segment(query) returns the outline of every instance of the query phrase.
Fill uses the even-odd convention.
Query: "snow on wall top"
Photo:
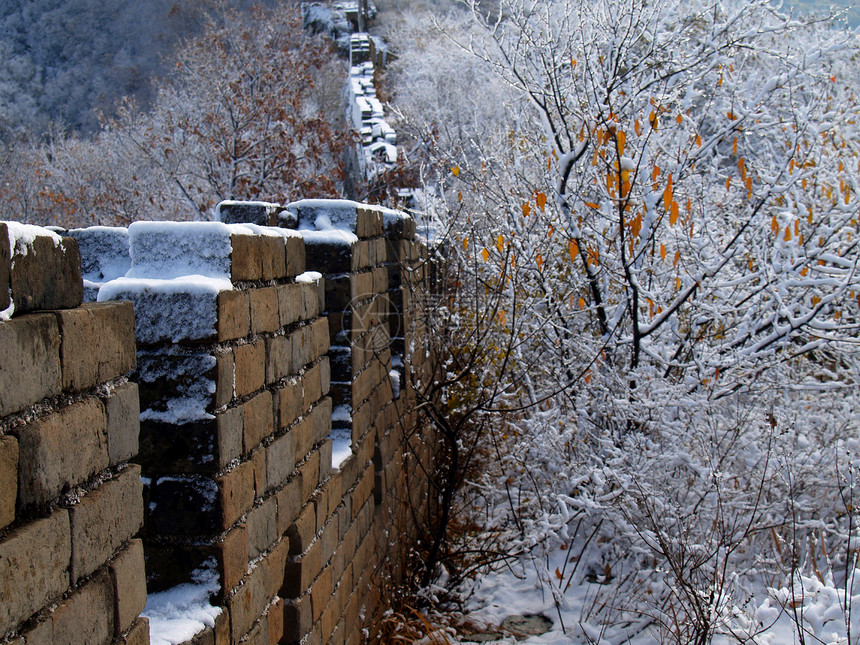
[[[33,225],[24,224],[13,221],[4,221],[7,227],[9,243],[9,247],[12,255],[27,255],[30,251],[34,242],[37,237],[47,237],[53,240],[54,246],[57,247],[61,244],[61,237],[56,233],[45,228]]]
[[[77,240],[81,255],[83,279],[96,283],[111,280],[125,275],[131,267],[129,248],[129,233],[126,227],[91,226],[93,227],[67,230],[67,234]]]

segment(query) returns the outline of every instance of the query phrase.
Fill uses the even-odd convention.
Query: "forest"
[[[860,431],[860,113],[860,37],[829,19],[794,15],[763,0],[516,0],[396,3],[380,1],[376,30],[397,55],[380,79],[404,155],[390,181],[410,181],[422,233],[434,244],[449,297],[430,307],[428,348],[441,368],[434,383],[416,383],[427,419],[437,428],[445,459],[435,482],[441,513],[419,555],[411,592],[390,614],[390,637],[450,643],[479,618],[495,625],[503,616],[491,607],[525,588],[519,610],[545,614],[554,624],[540,643],[860,643],[860,524],[857,507]],[[42,224],[121,225],[137,219],[209,219],[220,199],[292,200],[301,197],[367,196],[367,187],[348,181],[347,151],[356,139],[346,128],[343,88],[348,70],[323,37],[304,34],[296,5],[209,11],[207,19],[183,23],[196,7],[153,3],[137,8],[160,16],[147,22],[127,8],[116,32],[145,23],[177,47],[158,62],[131,40],[100,79],[79,82],[46,30],[38,71],[21,55],[24,39],[6,38],[3,92],[4,123],[0,189],[10,218]],[[0,14],[9,34],[26,13],[6,8]],[[135,90],[153,70],[164,75],[157,88]],[[59,26],[74,3],[54,3]],[[46,114],[77,129],[45,125]],[[61,101],[63,82],[77,90]]]

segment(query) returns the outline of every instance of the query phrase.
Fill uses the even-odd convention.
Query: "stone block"
[[[320,315],[321,309],[321,300],[320,296],[321,282],[325,278],[320,278],[319,280],[301,283],[302,309],[302,317],[306,320],[311,320],[316,318]]]
[[[292,364],[292,353],[291,336],[278,335],[271,338],[266,339],[266,383],[270,385],[275,384],[283,378],[295,373]]]
[[[243,445],[246,455],[264,439],[275,431],[274,412],[272,395],[270,391],[264,390],[243,405],[244,425]]]
[[[302,475],[302,499],[306,500],[310,498],[319,485],[320,481],[319,476],[320,469],[319,464],[319,458],[320,456],[318,451],[312,451],[307,458],[299,467]]]
[[[222,413],[216,415],[217,433],[217,442],[216,461],[219,469],[225,468],[231,461],[240,457],[243,449],[244,430],[243,407],[229,408]]]
[[[119,548],[139,531],[143,524],[143,497],[139,465],[130,465],[116,477],[103,483],[99,487],[82,497],[79,502],[69,509],[72,539],[71,579],[75,582],[89,575],[105,563]]]
[[[254,480],[255,494],[258,498],[263,496],[267,488],[266,463],[266,454],[264,446],[261,445],[254,449],[250,456],[254,469]]]
[[[301,507],[303,501],[301,497],[301,477],[299,476],[290,480],[276,495],[278,507],[277,526],[278,534],[284,535],[297,516]]]
[[[266,369],[265,342],[261,339],[250,343],[240,345],[234,348],[235,372],[235,392],[237,397],[244,397],[261,389],[265,385]]]
[[[180,424],[163,423],[144,420],[140,425],[140,448],[138,460],[148,475],[161,475],[187,473],[214,473],[228,466],[231,461],[241,456],[243,431],[242,420],[242,407],[216,414],[215,418]]]
[[[228,405],[232,400],[234,396],[235,364],[232,349],[228,348],[220,348],[215,355],[216,363],[215,388],[214,405],[219,408]]]
[[[80,306],[83,301],[83,281],[81,271],[81,261],[78,243],[72,238],[64,238],[57,244],[55,238],[47,235],[37,235],[29,247],[24,246],[19,242],[12,251],[10,274],[11,296],[16,316],[27,312],[54,309],[68,309]]]
[[[263,568],[266,591],[267,598],[275,598],[283,585],[285,564],[288,557],[289,543],[286,538],[281,538],[277,542],[271,549],[269,553],[263,558],[260,564]]]
[[[87,303],[74,309],[56,311],[61,337],[61,359],[64,390],[78,391],[88,389],[133,370],[136,364],[136,348],[134,332],[134,311],[130,302],[104,302],[100,303]]]
[[[356,209],[356,218],[355,233],[360,238],[366,238],[378,236],[383,234],[383,220],[381,212],[372,208],[365,207]]]
[[[111,561],[109,569],[114,591],[114,620],[117,636],[131,628],[146,604],[147,596],[143,544],[138,538],[130,541],[126,547]]]
[[[60,346],[59,330],[55,316],[48,314],[33,314],[0,322],[0,345],[3,349],[3,359],[0,363],[0,417],[17,412],[40,400],[60,393],[62,389],[62,376],[59,350]]]
[[[128,228],[124,227],[91,226],[87,228],[70,229],[65,233],[76,240],[80,251],[82,272],[84,279],[97,283],[102,283],[125,275],[131,267],[130,246]]]
[[[280,326],[278,292],[275,287],[263,287],[248,290],[250,304],[251,326],[251,333],[256,334],[276,331]],[[279,239],[277,238],[263,238],[267,239]]]
[[[217,297],[217,336],[219,343],[246,337],[250,332],[250,303],[247,291],[238,290],[220,291]]]
[[[284,634],[284,603],[283,599],[278,598],[276,602],[270,606],[269,610],[266,615],[269,639],[267,645],[276,645],[281,642]]]
[[[0,541],[0,598],[0,633],[4,634],[15,628],[34,613],[64,592],[69,584],[68,567],[71,556],[71,543],[68,513],[64,510],[58,510],[45,519],[36,520],[14,530]]]
[[[18,471],[19,449],[17,439],[12,436],[0,436],[0,531],[14,521],[18,488]]]
[[[254,467],[250,461],[245,461],[224,475],[216,479],[218,487],[221,512],[221,527],[227,529],[252,508],[255,499],[254,476]]]
[[[267,281],[275,280],[284,278],[286,274],[285,238],[280,235],[263,235],[261,238],[263,246],[262,255],[262,280]]]
[[[286,239],[285,255],[286,271],[286,276],[296,276],[306,271],[306,249],[304,241],[299,233]]]
[[[266,596],[264,580],[262,570],[258,567],[247,576],[243,585],[238,588],[233,595],[227,598],[226,604],[230,614],[231,622],[231,637],[234,643],[238,643],[241,638],[250,631],[265,609],[269,600]]]
[[[311,587],[311,593],[313,616],[315,622],[321,618],[323,611],[328,604],[332,593],[332,586],[331,569],[327,566],[318,577]]]
[[[279,595],[284,598],[296,598],[308,591],[322,569],[320,544],[317,542],[312,545],[302,557],[286,562],[285,569],[284,587]]]
[[[279,313],[279,317],[281,326],[286,326],[291,325],[301,320],[303,311],[302,288],[302,284],[287,284],[277,286]]]
[[[310,325],[305,325],[300,328],[295,330],[290,336],[292,351],[292,367],[295,372],[301,369],[312,360],[312,329]]]
[[[128,632],[117,641],[118,645],[150,645],[150,634],[148,617],[139,617],[132,625]]]
[[[108,455],[110,465],[115,465],[121,462],[126,461],[137,455],[139,451],[140,407],[138,385],[134,383],[125,383],[112,391],[108,397],[102,400],[106,412],[107,426]]]
[[[215,551],[221,575],[221,585],[224,593],[229,594],[241,581],[246,574],[249,560],[248,548],[248,537],[246,525],[242,524],[234,527],[228,531],[222,540],[215,545]]]
[[[307,503],[287,530],[286,535],[289,539],[289,555],[294,556],[299,556],[307,550],[315,538],[316,532],[316,511],[313,503]]]
[[[252,560],[271,547],[277,538],[277,503],[275,497],[271,497],[261,505],[253,509],[248,513],[246,521],[248,536],[249,554]]]
[[[283,206],[273,203],[250,201],[225,201],[219,203],[216,208],[216,216],[218,220],[226,224],[236,224],[249,223],[261,226],[278,226],[278,214],[284,210]]]
[[[314,232],[305,235],[306,265],[308,270],[317,271],[325,275],[351,272],[352,266],[352,258],[357,246],[357,242],[351,242],[345,239],[332,240],[330,236],[316,237]]]
[[[283,484],[294,470],[295,466],[295,439],[291,431],[278,437],[269,445],[265,448],[266,454],[266,471],[267,491]]]
[[[264,245],[260,236],[249,234],[240,234],[234,233],[231,237],[232,252],[231,257],[231,278],[233,282],[258,281],[263,278],[263,261]]]
[[[53,632],[52,642],[56,645],[79,645],[83,643],[98,645],[106,645],[112,641],[114,634],[114,604],[112,584],[106,571],[102,571],[77,590],[68,598],[59,604],[52,614]]]
[[[94,474],[108,466],[108,455],[105,411],[101,402],[93,397],[68,406],[17,429],[19,445],[19,503],[21,508],[48,503],[63,492],[86,481]]]
[[[312,324],[311,340],[312,346],[311,355],[313,360],[327,353],[329,349],[329,333],[328,320],[325,318],[317,318]]]
[[[278,422],[280,429],[285,428],[292,424],[304,411],[302,407],[303,398],[302,395],[302,385],[300,379],[292,382],[288,383],[277,391],[279,417]]]
[[[284,635],[287,643],[299,643],[310,631],[313,623],[312,618],[312,613],[311,600],[309,596],[299,598],[286,600],[284,605],[285,627]]]

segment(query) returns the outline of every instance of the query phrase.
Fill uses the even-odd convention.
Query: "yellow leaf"
[[[670,207],[670,225],[674,226],[677,222],[679,217],[679,207],[677,202],[673,200]]]
[[[808,273],[809,272],[809,268],[808,267],[804,267],[800,272],[801,276],[805,277]]]
[[[481,255],[484,261],[484,262],[488,261],[489,255],[489,253],[487,249],[485,247],[482,251]]]
[[[451,171],[454,176],[457,177],[459,176],[460,170],[458,166],[454,166],[450,168]]]
[[[591,202],[585,202],[585,205],[596,210],[599,209],[599,205],[595,203]]]
[[[619,156],[623,155],[625,150],[626,142],[626,134],[622,131],[618,131],[616,135]]]
[[[661,173],[660,167],[655,164],[655,165],[652,171],[652,181],[656,181],[659,176]]]
[[[651,127],[654,131],[658,130],[659,123],[659,119],[655,111],[651,111],[649,117],[649,123]]]
[[[673,263],[673,267],[676,267],[681,257],[680,249],[675,252]]]
[[[569,250],[570,256],[572,261],[575,261],[577,256],[579,252],[578,244],[577,244],[576,240],[569,240]]]
[[[539,253],[536,257],[536,264],[539,272],[540,270],[541,272],[544,261],[541,255]]]
[[[817,296],[813,296],[812,298],[812,302],[813,306],[817,305],[821,302],[821,298]]]
[[[680,291],[680,290],[682,286],[682,282],[680,278],[678,278],[680,277],[676,278],[675,283],[676,290]]]
[[[554,233],[554,227],[551,225],[549,225],[548,228],[548,238],[551,238]]]
[[[731,177],[728,177],[726,180],[726,190],[729,190],[731,185]]]
[[[547,199],[546,195],[542,192],[538,192],[535,196],[537,205],[543,213],[544,212]]]
[[[734,137],[733,142],[733,155],[737,157],[738,143],[737,137]]]
[[[496,242],[496,247],[500,254],[501,253],[502,253],[504,249],[504,239],[502,235],[498,235]]]
[[[524,217],[528,217],[528,216],[530,212],[530,206],[528,203],[524,203],[523,205],[522,203],[522,212]]]
[[[640,211],[631,223],[631,231],[634,237],[638,237],[640,235],[642,224],[642,216]]]
[[[786,226],[784,234],[784,241],[790,241],[792,238],[791,226]]]
[[[738,168],[742,178],[746,179],[746,171],[745,162],[743,158],[739,158],[737,164],[738,162]]]
[[[464,251],[467,250],[468,250],[468,237],[464,237],[463,240],[463,245]]]
[[[667,251],[665,246],[666,245],[661,243],[660,248],[660,254],[661,260],[665,261],[667,255]]]
[[[701,136],[697,133],[695,138],[695,142],[698,148],[702,146],[702,140]]]
[[[681,125],[683,122],[683,118],[681,114],[679,113],[676,118],[676,120],[677,124]]]
[[[780,226],[776,215],[775,214],[772,218],[771,225],[772,232],[776,235],[779,231]]]

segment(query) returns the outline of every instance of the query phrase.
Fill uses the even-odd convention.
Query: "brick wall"
[[[82,304],[83,287],[78,247],[74,239],[59,237],[44,229],[0,222],[0,408],[0,643],[149,643],[147,620],[138,618],[146,600],[142,543],[135,537],[143,521],[140,467],[129,463],[138,449],[138,390],[125,376],[135,367],[134,315],[130,303]]]
[[[109,539],[114,551],[88,558],[86,566],[76,564],[73,547],[66,576],[96,583],[112,580],[114,598],[124,583],[114,571],[132,571],[133,567],[94,568],[96,561],[133,562],[137,576],[132,586],[141,587],[143,553],[149,592],[156,593],[190,581],[208,570],[217,576],[217,590],[210,599],[221,613],[187,643],[357,643],[366,639],[379,615],[379,588],[402,577],[409,543],[418,534],[413,517],[427,511],[425,473],[430,465],[432,441],[417,425],[411,379],[426,372],[420,310],[426,247],[415,239],[414,220],[396,213],[350,203],[315,201],[283,206],[229,203],[221,219],[306,228],[330,220],[341,230],[297,231],[264,226],[215,223],[134,223],[126,230],[94,228],[69,232],[82,243],[89,296],[133,303],[138,348],[132,385],[95,359],[112,351],[110,335],[94,325],[78,334],[100,378],[125,394],[114,406],[105,386],[69,406],[80,429],[96,427],[98,403],[105,410],[108,463],[97,470],[129,485],[113,498],[145,513],[142,540],[121,548],[128,527]],[[139,393],[140,445],[127,434],[111,440],[110,418],[136,416]],[[126,312],[126,337],[130,336],[131,305],[103,301],[77,310]],[[69,369],[70,388],[96,387],[85,365]],[[137,616],[138,604],[115,610],[114,625],[145,625],[119,616]],[[14,423],[3,425],[0,463],[6,474],[5,442],[17,440]],[[130,263],[127,277],[110,280],[112,267]],[[53,480],[42,487],[65,496],[55,508],[71,503]],[[46,526],[32,543],[40,543],[57,532]],[[90,457],[83,452],[73,465],[80,470]],[[92,511],[85,524],[106,525]],[[24,372],[24,365],[11,362],[8,374]],[[33,401],[59,396],[60,392],[44,391]],[[80,436],[72,436],[77,452],[86,444]],[[54,466],[36,469],[55,479]],[[125,373],[135,365],[127,350]],[[42,315],[61,324],[63,314]],[[333,464],[333,447],[342,454]]]

